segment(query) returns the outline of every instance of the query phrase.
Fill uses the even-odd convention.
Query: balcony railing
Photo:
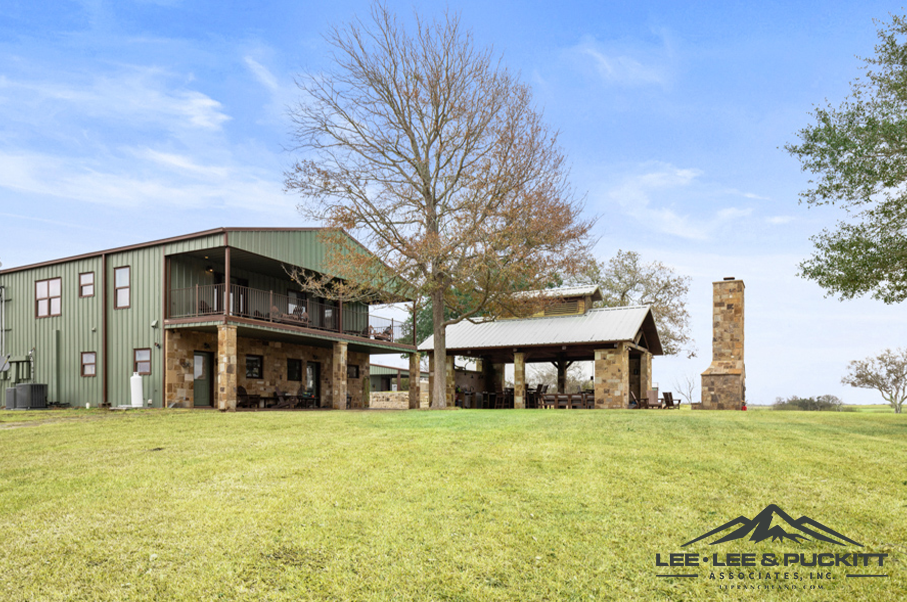
[[[373,315],[344,303],[342,313],[337,303],[317,301],[236,285],[229,286],[230,298],[226,299],[225,284],[215,284],[170,290],[168,318],[190,318],[225,314],[269,322],[317,329],[381,341],[412,344],[411,336],[404,338],[402,322]],[[224,311],[225,304],[229,306],[229,312]]]

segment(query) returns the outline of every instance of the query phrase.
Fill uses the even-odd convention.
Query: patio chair
[[[570,409],[570,396],[566,394],[558,393],[556,396],[556,402],[555,409]]]
[[[682,398],[675,403],[671,392],[664,392],[663,396],[665,408],[670,409],[678,409],[682,402]]]
[[[595,409],[595,399],[594,392],[583,392],[583,409]]]
[[[647,403],[646,408],[649,409],[663,409],[664,406],[662,402],[658,397],[658,392],[654,390],[647,390]]]
[[[584,399],[582,393],[569,394],[570,405],[570,409],[583,409],[584,405]]]
[[[629,405],[629,409],[643,409],[639,399],[634,391],[629,391],[630,400]]]
[[[243,386],[237,386],[237,407],[250,408],[255,408],[259,407],[261,399],[261,395],[250,395]]]

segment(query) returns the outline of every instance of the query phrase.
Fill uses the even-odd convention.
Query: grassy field
[[[126,412],[70,411],[0,413],[0,600],[694,600],[705,599],[796,600],[903,600],[907,592],[907,416],[884,413],[607,411],[287,412],[234,413],[147,410]],[[691,551],[701,554],[737,552],[842,552],[887,553],[883,579],[846,579],[845,572],[880,572],[878,568],[831,569],[834,579],[820,582],[824,590],[723,590],[702,566],[696,578],[657,578],[656,574],[690,571],[655,566],[655,555]],[[804,514],[864,544],[862,548],[812,544],[732,542],[715,546],[681,544],[741,515],[751,518],[772,502],[796,518]],[[735,580],[732,585],[812,585],[815,581]]]

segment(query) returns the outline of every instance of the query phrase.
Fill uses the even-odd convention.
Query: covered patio
[[[629,407],[631,393],[641,399],[652,385],[652,356],[663,354],[651,309],[647,306],[630,307],[590,309],[581,314],[495,320],[478,323],[465,321],[448,327],[446,334],[447,405],[453,407],[457,401],[454,357],[468,357],[477,360],[478,377],[468,393],[489,395],[508,395],[504,386],[505,364],[512,363],[514,367],[514,383],[511,401],[506,407],[520,408],[533,407],[526,379],[526,365],[533,363],[551,363],[558,368],[558,393],[565,393],[566,371],[574,361],[594,361],[593,403],[586,407],[618,409]],[[433,394],[434,359],[433,354],[433,338],[429,337],[418,348],[429,355],[429,391]]]

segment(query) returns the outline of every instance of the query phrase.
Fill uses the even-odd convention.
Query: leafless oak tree
[[[435,369],[433,407],[445,407],[445,327],[457,321],[506,312],[522,312],[541,300],[514,296],[515,291],[545,287],[555,274],[576,272],[588,256],[588,235],[592,222],[581,217],[582,206],[568,183],[566,161],[556,139],[532,104],[530,89],[499,64],[491,49],[479,48],[454,13],[430,22],[418,18],[412,35],[384,5],[374,4],[368,21],[357,20],[332,30],[326,37],[334,49],[332,70],[299,78],[302,99],[292,110],[295,146],[302,156],[286,175],[286,188],[302,195],[301,210],[308,216],[355,235],[373,251],[374,258],[350,248],[331,256],[331,275],[343,281],[349,295],[358,287],[371,294],[397,278],[398,295],[432,302]],[[445,308],[452,309],[456,318],[444,319]]]

